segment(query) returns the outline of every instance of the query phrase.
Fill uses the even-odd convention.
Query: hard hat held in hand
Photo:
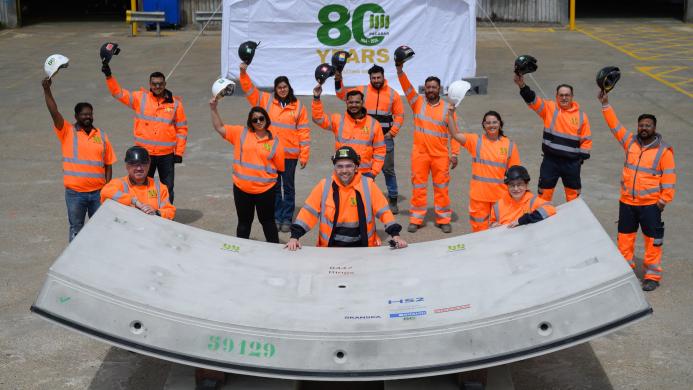
[[[242,61],[248,65],[250,65],[254,57],[257,48],[260,42],[248,41],[242,43],[239,47],[238,52],[239,57]]]
[[[120,54],[120,49],[116,43],[107,42],[101,46],[100,51],[100,57],[102,61],[102,64],[107,65],[111,61],[112,56]]]
[[[612,66],[608,66],[601,69],[598,73],[596,79],[597,84],[601,90],[607,93],[613,89],[620,78],[620,68]]]
[[[345,51],[339,51],[335,53],[334,53],[332,57],[331,62],[332,66],[338,71],[341,72],[344,68],[347,62],[348,58],[350,58],[351,54]]]
[[[466,95],[466,94],[471,88],[471,84],[464,80],[458,80],[451,83],[448,87],[447,94],[449,98],[453,101],[456,108],[460,104]]]
[[[401,64],[411,59],[415,54],[415,52],[409,47],[405,45],[401,46],[396,49],[394,54],[395,64]]]
[[[518,75],[522,75],[535,72],[538,68],[537,63],[537,59],[530,55],[522,55],[517,57],[514,64],[514,72]]]
[[[235,82],[231,80],[224,78],[220,78],[213,83],[212,88],[212,94],[216,100],[220,100],[224,97],[233,95],[235,88]]]
[[[334,75],[335,73],[334,68],[330,65],[326,63],[325,63],[318,65],[318,66],[315,70],[315,77],[316,81],[320,84],[324,83],[326,79]]]
[[[48,78],[52,78],[60,69],[68,67],[69,59],[61,54],[53,54],[47,58],[44,64],[44,70]]]

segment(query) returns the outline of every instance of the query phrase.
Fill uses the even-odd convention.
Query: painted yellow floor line
[[[693,93],[687,91],[675,84],[670,82],[663,78],[658,75],[651,72],[652,69],[657,68],[657,66],[639,66],[635,68],[641,72],[667,86],[674,89],[691,98],[693,98]]]
[[[580,32],[596,40],[614,48],[636,59],[640,60],[644,60],[644,59],[632,52],[623,48],[623,47],[609,41],[603,39],[593,34],[582,29],[579,28],[575,30],[579,32]]]

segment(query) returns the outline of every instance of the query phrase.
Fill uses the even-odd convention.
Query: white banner
[[[327,0],[224,0],[221,57],[221,76],[237,79],[239,75],[238,46],[246,40],[262,41],[248,71],[257,87],[272,87],[274,79],[281,74],[288,77],[296,94],[309,95],[316,84],[313,71],[321,63],[330,63],[333,52],[341,50],[349,51],[352,55],[343,72],[345,85],[361,85],[368,82],[367,71],[374,63],[384,67],[391,86],[402,92],[396,77],[393,58],[397,46],[408,45],[417,53],[404,67],[413,85],[422,85],[426,76],[437,75],[445,85],[462,78],[475,76],[476,25],[474,0],[424,0],[420,1],[370,0],[331,1]],[[330,78],[323,93],[334,94],[334,87]]]

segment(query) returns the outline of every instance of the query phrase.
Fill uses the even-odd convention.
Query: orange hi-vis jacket
[[[153,178],[147,177],[147,181],[146,185],[136,185],[130,182],[128,175],[120,178],[114,179],[104,186],[100,194],[102,203],[107,199],[111,199],[125,205],[133,206],[133,200],[136,199],[140,202],[146,204],[159,211],[161,217],[171,220],[175,217],[176,210],[175,206],[170,203],[168,189],[166,185],[159,182],[158,178]]]
[[[384,134],[390,133],[392,137],[396,136],[402,126],[404,117],[403,116],[404,112],[401,98],[397,92],[389,86],[386,79],[380,89],[375,88],[370,84],[364,85],[353,88],[348,88],[342,87],[336,90],[336,96],[342,100],[346,100],[347,93],[352,90],[357,90],[364,94],[364,107],[369,115],[373,116],[381,125]]]
[[[441,156],[448,156],[450,152],[454,155],[458,155],[460,151],[460,144],[455,140],[450,137],[448,130],[450,123],[450,119],[448,113],[448,103],[442,99],[435,105],[431,105],[426,102],[425,98],[419,95],[413,87],[405,73],[403,72],[398,77],[406,97],[414,115],[414,130],[413,147],[417,149],[425,152],[434,157]],[[456,126],[457,116],[453,113],[453,126]]]
[[[346,112],[343,114],[334,113],[329,115],[324,114],[322,102],[317,99],[313,99],[312,108],[312,120],[323,129],[332,131],[335,136],[335,151],[343,146],[350,146],[359,154],[360,158],[359,172],[364,173],[369,173],[376,176],[380,173],[384,164],[386,149],[383,132],[379,122],[369,115],[365,115],[360,119],[354,119]]]
[[[317,246],[324,247],[328,246],[329,240],[334,228],[344,227],[349,228],[358,227],[365,222],[368,239],[368,246],[379,246],[381,242],[376,232],[375,219],[380,219],[386,229],[395,223],[395,218],[390,210],[386,199],[373,180],[357,172],[351,183],[345,186],[340,181],[332,172],[314,187],[293,223],[300,226],[307,232],[311,230],[315,224],[319,222],[319,230]],[[356,197],[357,190],[364,205],[366,221],[359,220]],[[333,225],[335,213],[334,189],[335,185],[339,193],[339,213],[337,217],[336,226]]]
[[[251,194],[260,194],[273,188],[277,180],[278,172],[284,171],[285,163],[284,151],[280,146],[280,140],[270,132],[268,137],[259,138],[256,133],[243,126],[224,125],[226,132],[225,139],[234,146],[233,163],[233,183],[244,192]]]
[[[469,152],[472,157],[472,175],[470,183],[470,198],[476,200],[488,202],[494,202],[501,198],[507,191],[507,187],[504,183],[505,170],[514,165],[521,165],[518,149],[514,142],[504,136],[499,138],[495,141],[490,140],[485,134],[481,135],[465,133],[465,141],[464,148]]]
[[[269,130],[278,136],[282,143],[286,159],[297,159],[304,164],[308,162],[310,153],[310,130],[308,126],[308,122],[307,111],[302,103],[298,100],[282,107],[281,103],[276,99],[272,93],[262,92],[257,89],[252,82],[247,72],[241,72],[240,77],[240,83],[243,90],[250,105],[263,107],[269,114],[271,123]]]
[[[133,132],[136,145],[144,147],[150,155],[157,156],[167,155],[172,153],[182,157],[185,151],[188,132],[187,120],[180,97],[174,96],[172,103],[166,103],[164,98],[155,97],[150,91],[142,89],[132,92],[121,88],[114,76],[106,78],[107,85],[113,97],[135,111]]]
[[[661,135],[657,134],[655,141],[648,145],[642,145],[636,133],[628,131],[620,122],[611,106],[605,106],[603,110],[603,115],[612,133],[625,151],[625,160],[622,172],[620,201],[629,205],[641,206],[655,204],[660,200],[667,204],[674,199],[676,178],[673,148],[662,140]]]
[[[504,226],[518,220],[520,224],[534,223],[556,214],[555,207],[549,202],[528,191],[523,196],[520,201],[515,201],[508,192],[495,203],[492,208],[489,223],[490,224],[497,222]]]
[[[112,145],[104,131],[94,127],[88,135],[85,131],[77,130],[76,126],[65,121],[62,128],[54,128],[56,135],[61,142],[63,167],[63,181],[66,188],[79,192],[89,192],[99,190],[106,184],[105,175],[105,165],[113,165],[116,161],[116,156],[113,150]]]
[[[548,154],[571,159],[589,159],[592,146],[592,139],[589,121],[587,116],[580,108],[578,103],[574,102],[568,110],[561,109],[556,102],[535,96],[534,101],[528,104],[529,108],[536,112],[542,119],[544,123],[542,147],[542,151]]]

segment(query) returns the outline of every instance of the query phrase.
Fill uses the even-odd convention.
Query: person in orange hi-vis
[[[399,81],[414,115],[414,133],[411,157],[412,194],[408,232],[415,233],[424,223],[424,218],[427,211],[427,186],[429,173],[432,177],[436,225],[445,233],[450,233],[452,229],[450,224],[452,213],[449,195],[449,169],[453,169],[457,166],[460,149],[460,144],[449,136],[449,127],[456,127],[457,118],[454,105],[440,99],[441,84],[439,78],[431,76],[426,79],[424,85],[425,97],[419,96],[403,70],[403,63],[395,63]]]
[[[268,113],[271,123],[269,130],[281,140],[285,155],[285,170],[279,173],[275,199],[275,220],[281,232],[289,232],[295,209],[295,174],[298,163],[303,170],[308,162],[310,154],[310,133],[306,108],[295,96],[289,80],[286,76],[279,76],[274,81],[274,89],[273,93],[262,92],[254,85],[247,71],[248,64],[240,62],[240,84],[250,105],[263,107]]]
[[[373,179],[381,172],[385,161],[386,149],[383,132],[380,123],[367,113],[363,105],[364,96],[362,92],[354,90],[348,92],[346,98],[347,111],[343,114],[336,113],[328,114],[324,112],[321,100],[322,86],[318,84],[313,90],[312,119],[318,126],[333,133],[335,137],[335,151],[344,146],[350,146],[359,154],[361,161],[358,172]]]
[[[245,126],[224,124],[217,110],[218,100],[213,97],[209,102],[213,127],[220,136],[234,146],[233,160],[233,191],[238,221],[236,233],[237,237],[249,239],[254,215],[256,210],[267,242],[279,243],[278,230],[274,220],[275,210],[275,187],[279,172],[284,170],[285,155],[279,137],[270,131],[271,121],[269,115],[264,108],[256,106],[250,109]]]
[[[405,248],[407,244],[400,236],[401,226],[396,223],[385,197],[372,179],[361,174],[358,169],[360,158],[354,149],[348,146],[342,146],[335,153],[332,159],[334,170],[314,187],[291,227],[291,237],[285,248],[294,251],[301,248],[299,239],[318,224],[319,230],[317,247],[366,247],[379,246],[381,242],[375,229],[375,219],[380,219],[385,226],[385,230],[392,238],[390,245],[394,248]]]
[[[112,180],[101,190],[101,202],[110,199],[125,205],[134,207],[149,215],[154,215],[171,220],[175,217],[176,208],[170,203],[168,190],[165,184],[161,183],[158,178],[151,178],[147,176],[151,160],[147,150],[140,146],[133,146],[126,151],[125,162],[128,175],[123,177]]]
[[[641,229],[645,240],[644,276],[642,284],[643,291],[652,291],[658,287],[662,277],[662,249],[664,233],[664,224],[662,220],[662,213],[666,205],[674,199],[676,179],[674,152],[672,146],[664,142],[662,136],[656,131],[657,119],[653,114],[641,114],[638,118],[637,131],[628,131],[618,119],[614,110],[609,103],[607,93],[600,91],[598,98],[602,104],[602,112],[605,120],[612,133],[625,152],[625,160],[622,172],[619,205],[618,236],[618,247],[621,253],[630,266],[635,269],[634,251],[638,225]]]
[[[503,134],[503,121],[499,113],[495,111],[490,111],[483,115],[482,124],[485,133],[480,135],[469,133],[455,132],[453,126],[449,128],[452,137],[460,143],[469,153],[472,157],[472,172],[469,197],[469,220],[473,232],[488,229],[490,212],[493,204],[507,193],[507,187],[504,181],[504,176],[507,169],[515,165],[521,165],[519,152],[516,144]]]
[[[46,105],[52,118],[56,135],[61,143],[63,175],[63,179],[69,226],[69,241],[72,241],[84,225],[87,213],[90,219],[100,206],[100,192],[105,184],[111,180],[112,174],[112,165],[117,160],[112,145],[105,131],[93,126],[93,108],[91,104],[83,102],[75,104],[74,113],[76,122],[72,124],[65,120],[59,111],[51,90],[52,82],[50,78],[45,78],[42,83]]]
[[[541,98],[525,84],[523,76],[514,73],[514,81],[520,89],[520,95],[527,104],[543,121],[543,133],[542,148],[543,154],[538,185],[538,193],[543,199],[551,201],[555,187],[561,177],[567,202],[578,197],[581,191],[581,167],[584,161],[589,158],[592,145],[592,137],[588,116],[580,108],[579,104],[573,100],[573,87],[567,84],[560,84],[556,90],[556,101]]]
[[[370,83],[352,88],[346,88],[343,84],[341,71],[335,69],[335,86],[336,96],[342,100],[346,100],[346,94],[352,90],[361,91],[364,95],[364,107],[370,115],[380,123],[383,130],[386,147],[385,161],[382,170],[388,194],[388,202],[393,214],[398,214],[399,210],[397,203],[398,197],[398,187],[394,164],[394,139],[398,133],[403,123],[403,107],[401,97],[388,83],[384,76],[384,68],[378,65],[373,65],[368,71]]]
[[[152,178],[157,170],[160,179],[168,188],[171,202],[174,202],[174,188],[175,164],[182,163],[185,151],[188,133],[187,121],[181,98],[173,95],[171,91],[166,88],[165,76],[160,72],[154,72],[149,77],[149,91],[142,88],[137,91],[129,91],[121,87],[111,72],[110,65],[104,64],[101,69],[106,77],[106,83],[110,92],[115,99],[134,110],[133,132],[135,144],[144,147],[148,151],[151,161],[148,176]]]
[[[507,187],[507,191],[492,207],[489,221],[490,227],[497,227],[503,225],[512,228],[523,225],[539,222],[555,214],[556,210],[552,204],[544,199],[533,194],[528,189],[528,185],[530,178],[528,171],[522,166],[516,165],[509,168],[506,172],[504,178],[504,182]]]

